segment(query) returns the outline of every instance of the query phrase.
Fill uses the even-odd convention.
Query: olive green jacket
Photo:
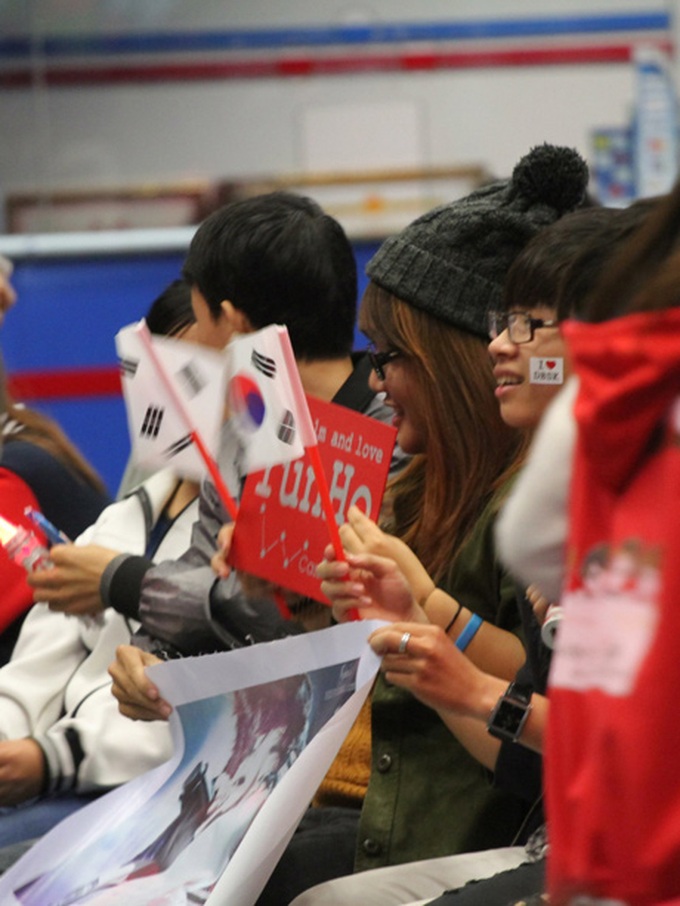
[[[371,776],[361,815],[355,867],[358,871],[387,865],[513,844],[527,810],[526,803],[493,787],[491,774],[465,750],[433,710],[417,701],[409,692],[390,686],[380,676],[372,696],[372,757]],[[520,620],[516,600],[516,585],[501,567],[494,552],[493,525],[499,505],[498,497],[488,505],[441,587],[484,619],[512,632],[519,632]]]

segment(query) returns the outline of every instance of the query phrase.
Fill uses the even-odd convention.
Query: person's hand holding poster
[[[96,800],[60,823],[0,879],[0,902],[5,906],[63,906],[88,903],[98,906],[171,906],[204,903],[208,906],[251,906],[256,900],[359,711],[374,680],[379,662],[365,641],[377,624],[366,620],[225,653],[172,661],[150,668],[149,675],[173,707],[171,721],[176,754],[165,765]]]

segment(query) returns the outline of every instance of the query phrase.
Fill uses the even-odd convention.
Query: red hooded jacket
[[[571,490],[567,580],[562,621],[553,660],[549,692],[551,704],[545,756],[547,809],[551,844],[548,877],[552,903],[564,903],[580,893],[637,905],[680,903],[680,547],[680,309],[657,313],[632,315],[599,325],[568,323],[564,330],[581,384],[575,408],[578,431]]]

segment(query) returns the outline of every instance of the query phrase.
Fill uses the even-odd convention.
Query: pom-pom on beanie
[[[464,198],[436,208],[417,219],[400,233],[384,242],[366,266],[369,278],[396,297],[458,328],[487,337],[487,311],[501,305],[503,285],[508,270],[517,254],[538,231],[583,203],[588,183],[588,169],[580,155],[573,149],[543,144],[532,149],[515,167],[511,179],[492,183],[475,191]]]

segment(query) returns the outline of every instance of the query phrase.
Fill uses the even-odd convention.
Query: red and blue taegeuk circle
[[[238,373],[231,381],[229,387],[229,401],[231,412],[239,421],[243,429],[254,432],[261,426],[265,418],[266,408],[264,399],[256,382],[246,374]]]

